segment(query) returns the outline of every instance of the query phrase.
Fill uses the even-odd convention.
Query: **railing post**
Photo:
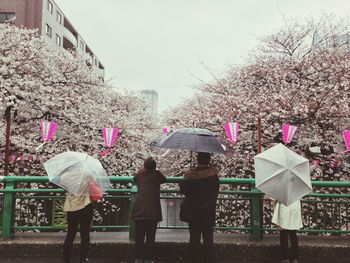
[[[52,206],[52,224],[50,224],[54,227],[67,227],[67,218],[66,214],[63,210],[64,204],[64,199],[53,199]]]
[[[254,240],[258,241],[262,240],[262,236],[263,232],[262,227],[262,198],[260,194],[259,190],[256,189],[254,185],[251,188],[252,195],[251,198],[251,217],[252,235]]]
[[[135,221],[131,218],[131,214],[134,209],[136,201],[137,187],[136,183],[134,182],[132,182],[132,186],[130,192],[130,203],[129,220],[129,240],[131,241],[135,241]]]
[[[6,136],[5,151],[4,170],[4,176],[7,176],[9,172],[9,166],[10,148],[10,144],[11,126],[11,110],[13,106],[8,106],[6,109],[5,113],[6,123]]]
[[[12,228],[14,212],[14,192],[5,192],[4,195],[3,213],[2,224],[2,237],[5,238],[10,238],[12,233]],[[10,180],[12,181],[6,181],[5,185],[5,189],[8,190],[13,190],[15,185],[14,181]]]

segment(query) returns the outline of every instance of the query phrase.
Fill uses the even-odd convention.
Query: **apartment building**
[[[151,89],[144,89],[146,90],[141,90],[141,95],[144,99],[146,101],[147,111],[149,113],[153,116],[156,117],[158,113],[158,94],[155,90]]]
[[[54,0],[0,0],[0,23],[11,23],[17,26],[22,26],[33,29],[38,29],[39,33],[45,37],[50,45],[55,48],[63,48],[67,50],[76,50],[84,56],[85,56],[88,64],[91,65],[95,73],[103,79],[105,74],[105,68],[101,62],[78,32],[55,2]]]

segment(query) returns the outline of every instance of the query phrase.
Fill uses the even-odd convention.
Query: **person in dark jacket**
[[[136,235],[135,236],[135,253],[136,259],[135,263],[151,263],[153,259],[156,229],[159,221],[162,221],[162,217],[160,199],[160,184],[164,183],[166,179],[164,175],[160,171],[156,170],[156,162],[151,158],[149,158],[144,161],[144,169],[141,169],[134,178],[134,180],[139,188],[136,197],[136,201],[134,209],[130,217],[135,220]]]
[[[180,184],[180,191],[186,196],[181,206],[180,211],[180,220],[188,222],[190,234],[189,249],[190,258],[192,263],[210,263],[214,262],[213,232],[213,228],[215,224],[216,205],[219,189],[219,184],[218,171],[215,167],[209,166],[211,156],[209,153],[198,153],[197,160],[197,167],[185,173],[184,179]],[[203,253],[201,250],[201,236],[203,236]]]

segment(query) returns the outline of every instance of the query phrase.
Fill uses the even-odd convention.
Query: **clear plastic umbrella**
[[[292,151],[282,144],[279,144],[255,156],[254,159],[256,183],[256,188],[275,199],[286,206],[295,202],[312,191],[309,164],[309,160]]]
[[[103,194],[110,186],[110,182],[106,173],[99,160],[92,157],[85,153],[68,151],[59,154],[44,163],[45,169],[51,182],[76,195],[81,194],[90,194],[87,190],[88,186],[91,181],[95,182]]]

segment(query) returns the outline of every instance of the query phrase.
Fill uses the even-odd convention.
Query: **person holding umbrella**
[[[215,223],[216,205],[219,189],[218,169],[209,165],[211,157],[210,153],[203,152],[199,152],[197,156],[197,167],[189,171],[184,174],[184,179],[180,184],[180,192],[186,196],[180,208],[180,220],[183,221],[188,222],[190,234],[189,251],[190,259],[192,263],[210,263],[214,262],[213,229]],[[204,250],[201,252],[201,236],[203,236],[203,242]]]
[[[156,162],[151,158],[149,158],[144,161],[144,166],[134,177],[134,181],[136,182],[138,189],[136,196],[135,206],[130,217],[135,220],[135,254],[136,258],[135,263],[152,263],[154,258],[154,250],[156,230],[158,222],[162,221],[162,217],[160,199],[160,185],[166,181],[165,176],[160,171],[156,170]]]
[[[66,197],[63,210],[67,213],[67,219],[68,227],[67,232],[64,243],[63,250],[63,257],[64,263],[70,263],[71,252],[76,234],[78,231],[78,226],[80,226],[81,249],[80,258],[80,262],[88,262],[88,252],[90,241],[90,228],[93,216],[93,207],[92,202],[90,198],[89,192],[88,183],[81,186],[81,193],[76,195],[68,191]],[[76,176],[80,176],[73,172],[71,173],[68,172],[61,176],[61,180],[70,180]]]
[[[63,210],[67,213],[68,228],[66,237],[64,242],[63,253],[63,259],[64,263],[70,263],[72,246],[79,226],[80,226],[81,245],[80,262],[88,262],[88,252],[90,241],[90,228],[93,215],[93,209],[92,202],[97,200],[102,197],[103,193],[110,187],[110,181],[99,160],[83,152],[78,152],[68,151],[59,154],[43,163],[50,182],[68,191],[66,197]]]
[[[280,243],[282,263],[297,263],[298,257],[298,240],[297,236],[296,231],[303,227],[301,212],[301,203],[299,199],[293,203],[287,206],[277,202],[276,203],[272,220],[272,223],[276,224],[280,229]],[[291,252],[290,257],[288,251],[288,236],[291,244]],[[274,200],[273,197],[269,199]]]
[[[296,263],[298,256],[298,241],[296,231],[303,227],[301,213],[301,208],[300,199],[304,196],[312,192],[312,188],[309,164],[309,160],[291,150],[282,144],[278,144],[259,154],[254,157],[256,188],[277,201],[273,216],[272,222],[280,228],[280,241],[282,256],[282,263]],[[292,253],[290,258],[288,254],[288,236],[290,237],[292,248]]]

